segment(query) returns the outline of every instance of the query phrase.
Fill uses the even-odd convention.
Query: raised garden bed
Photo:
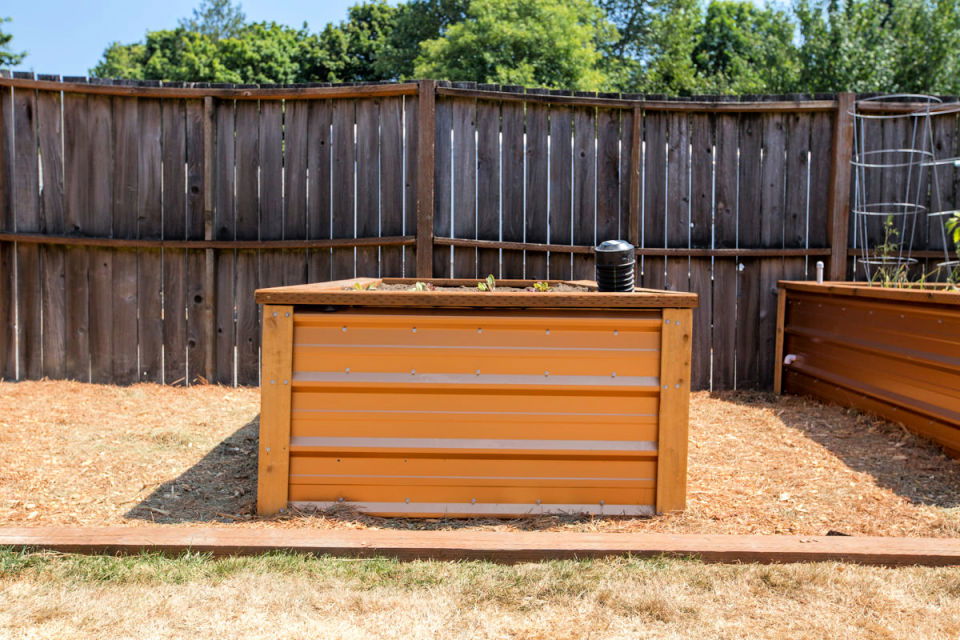
[[[878,414],[940,444],[951,456],[960,457],[960,293],[942,285],[918,285],[911,287],[889,288],[844,282],[781,282],[778,324],[778,360],[775,383],[777,391],[805,394]]]
[[[359,279],[258,290],[256,300],[264,305],[258,512],[266,515],[287,507],[324,508],[339,504],[380,515],[510,516],[541,513],[646,515],[685,508],[688,407],[693,294],[651,290],[607,294],[584,282],[551,282],[549,291],[534,290],[534,281],[501,281],[490,291],[476,290],[477,281],[428,280],[419,288],[413,279]],[[472,285],[473,290],[440,290]]]

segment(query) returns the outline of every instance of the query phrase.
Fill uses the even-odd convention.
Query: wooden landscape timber
[[[258,513],[269,516],[288,506],[322,509],[341,504],[375,515],[426,517],[513,516],[542,513],[590,513],[600,515],[644,515],[683,510],[686,498],[688,410],[695,294],[649,290],[621,293],[590,291],[503,290],[510,287],[531,288],[535,281],[500,281],[492,291],[478,291],[476,280],[426,280],[435,290],[413,290],[417,280],[363,278],[258,290],[255,297],[264,307]],[[551,282],[551,286],[584,286],[581,282]],[[377,289],[400,283],[401,289]]]
[[[121,554],[158,553],[174,555],[191,552],[223,556],[253,555],[276,551],[356,558],[384,557],[405,560],[482,560],[509,563],[622,556],[640,558],[667,556],[692,558],[711,563],[757,563],[836,562],[888,566],[960,566],[960,539],[833,536],[648,534],[628,533],[522,532],[471,531],[324,530],[165,526],[161,527],[0,527],[0,546],[29,550],[87,554]]]
[[[732,97],[702,95],[686,99],[424,80],[401,83],[286,86],[143,82],[0,72],[0,378],[11,379],[63,378],[123,384],[137,382],[259,384],[260,315],[250,294],[259,288],[360,277],[592,279],[592,248],[598,241],[623,237],[637,246],[638,286],[699,294],[693,342],[692,381],[695,389],[770,388],[776,337],[776,280],[812,278],[817,260],[827,260],[832,278],[846,278],[851,260],[849,202],[849,94]],[[934,141],[946,156],[960,155],[960,114],[943,112],[935,116]],[[941,235],[933,223],[917,231],[913,255],[930,264],[944,255]],[[960,171],[942,166],[939,201],[948,209],[960,202]],[[903,131],[882,124],[884,140],[903,147]],[[870,109],[912,109],[904,103],[875,104]]]
[[[806,394],[880,415],[940,444],[951,456],[960,457],[960,293],[943,285],[930,284],[911,287],[885,287],[846,282],[780,282],[781,313],[778,322],[778,351],[773,368],[778,369],[776,391]]]

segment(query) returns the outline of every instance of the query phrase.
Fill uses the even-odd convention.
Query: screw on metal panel
[[[605,505],[605,501],[604,500],[600,500],[599,503],[600,506],[604,506]]]
[[[664,385],[663,388],[664,390],[668,390],[669,389],[669,385]]]
[[[675,321],[675,324],[679,326],[680,324],[681,326],[681,321],[677,320],[679,321]]]
[[[477,331],[478,335],[479,334],[483,332],[483,329],[482,328],[478,328]]]
[[[477,502],[476,498],[472,498],[471,501],[472,504],[475,504]]]
[[[670,324],[670,320],[669,319],[665,319],[664,322],[664,324]]]
[[[611,375],[612,378],[615,378],[617,374],[615,373],[617,372],[612,372]]]
[[[544,374],[545,377],[548,377],[549,375],[549,371],[545,371]]]
[[[415,369],[411,369],[410,373],[411,375],[415,375],[416,374],[416,370]]]
[[[342,332],[346,332],[347,331],[347,327],[345,326],[342,327]]]
[[[271,449],[270,447],[266,447],[265,450],[266,453],[268,453],[272,450]]]
[[[409,504],[411,501],[411,499],[409,498],[405,498],[405,503]]]
[[[682,386],[679,383],[675,385],[675,388],[678,389]]]
[[[538,499],[535,501],[537,505],[541,505],[541,501],[542,500]]]
[[[288,380],[284,380],[283,383],[285,385],[286,385],[290,382]]]
[[[412,327],[412,332],[415,333],[416,333],[417,329],[416,327]]]
[[[545,332],[546,335],[550,335],[550,330],[548,329],[546,329]]]
[[[618,330],[615,329],[613,332],[616,337],[619,333]]]
[[[345,499],[343,497],[339,497],[338,500],[338,502],[344,502]]]
[[[273,312],[272,315],[273,317],[277,317],[278,316],[278,312]]]
[[[271,379],[270,384],[276,384],[276,380],[272,380]]]
[[[346,368],[345,369],[345,373],[348,374],[350,373],[350,368],[348,367]]]
[[[480,373],[480,369],[476,369],[475,371],[475,375],[479,376],[481,372]]]
[[[290,312],[285,312],[285,317],[290,317]]]

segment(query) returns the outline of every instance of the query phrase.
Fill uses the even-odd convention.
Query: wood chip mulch
[[[0,382],[0,526],[192,524],[233,523],[237,526],[274,527],[443,529],[454,528],[705,533],[960,537],[960,463],[945,456],[938,448],[895,425],[871,416],[805,399],[750,392],[696,393],[691,398],[690,465],[687,512],[652,518],[535,517],[515,520],[393,519],[370,517],[343,509],[322,513],[293,513],[265,520],[255,516],[258,389],[214,386],[172,387],[145,384],[122,387],[55,381],[14,383]]]

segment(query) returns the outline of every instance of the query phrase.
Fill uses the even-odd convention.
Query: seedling
[[[547,292],[551,290],[551,287],[549,283],[540,281],[533,284],[533,289],[538,292]]]
[[[353,289],[358,290],[376,290],[376,283],[365,283],[355,282],[353,285]]]
[[[479,291],[494,291],[496,287],[496,282],[495,277],[490,273],[485,280],[477,283],[477,287]]]
[[[416,282],[410,290],[415,291],[419,291],[419,292],[432,290],[434,288],[428,283],[420,282]]]

